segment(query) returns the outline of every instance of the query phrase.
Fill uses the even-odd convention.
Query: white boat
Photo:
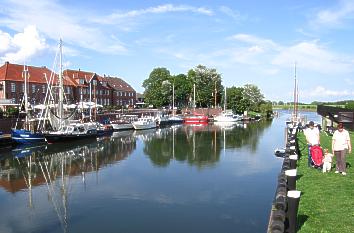
[[[114,131],[127,130],[134,129],[133,125],[132,124],[132,123],[125,121],[113,121],[115,122],[111,122],[111,124],[113,128]]]
[[[231,112],[223,112],[221,115],[214,117],[214,121],[219,122],[237,122],[239,120],[237,116],[236,118],[235,115]]]
[[[132,122],[132,124],[135,130],[139,130],[155,128],[157,127],[156,119],[150,116],[145,116],[140,118],[136,121]]]

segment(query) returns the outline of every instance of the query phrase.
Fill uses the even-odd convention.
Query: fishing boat
[[[157,126],[156,119],[154,117],[148,116],[143,116],[139,118],[137,119],[139,120],[132,122],[132,124],[135,130],[140,130],[156,128]]]
[[[97,138],[97,126],[96,122],[89,122],[83,123],[83,118],[81,121],[72,119],[77,108],[69,114],[65,114],[64,109],[64,83],[62,65],[62,41],[60,40],[59,46],[60,64],[60,68],[58,80],[58,83],[54,83],[53,79],[47,89],[51,89],[51,93],[53,93],[48,100],[48,104],[51,103],[58,103],[54,109],[50,109],[49,113],[50,115],[52,130],[44,133],[44,136],[48,143],[64,142],[82,139],[93,138]]]
[[[17,119],[15,127],[11,129],[11,136],[14,141],[19,144],[31,144],[45,142],[45,139],[43,134],[34,130],[34,121],[30,121],[31,115],[28,100],[28,93],[27,95],[28,83],[29,73],[28,68],[25,64],[23,70],[22,75],[24,79],[24,95],[20,106],[21,110]],[[22,127],[20,128],[17,127],[19,122],[22,117],[23,116],[24,116],[24,120]]]

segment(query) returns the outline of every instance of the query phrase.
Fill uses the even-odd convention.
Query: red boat
[[[186,115],[183,119],[183,123],[188,124],[207,124],[208,122],[208,116],[207,116],[200,114],[195,113],[192,115]]]

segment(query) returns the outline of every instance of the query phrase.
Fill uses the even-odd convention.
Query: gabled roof
[[[78,83],[79,83],[78,79],[85,79],[85,82],[88,83],[89,83],[91,79],[91,78],[96,74],[92,72],[82,71],[80,69],[78,70],[72,70],[68,69],[63,71],[64,76],[66,76],[73,79]]]
[[[24,80],[23,76],[22,74],[24,69],[23,65],[16,64],[12,64],[6,61],[4,65],[0,67],[0,81],[12,81],[23,82]],[[26,66],[28,70],[29,78],[29,83],[47,84],[47,82],[45,78],[45,74],[49,82],[49,80],[52,74],[54,74],[54,82],[57,82],[59,76],[45,66],[41,67],[30,66]],[[73,80],[69,78],[64,78],[64,85],[69,86],[75,86],[77,85],[74,80]]]
[[[103,80],[107,81],[110,86],[114,89],[118,91],[124,91],[135,92],[135,90],[126,82],[120,78],[116,77],[105,76],[104,78],[103,76]]]

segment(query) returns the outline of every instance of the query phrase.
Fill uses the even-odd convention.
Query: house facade
[[[103,106],[135,106],[136,92],[130,85],[120,78],[101,76],[93,72],[67,69],[63,71],[64,89],[65,97],[68,104],[91,101]],[[21,103],[24,93],[24,75],[27,74],[28,84],[28,99],[30,103],[34,105],[43,103],[46,96],[47,88],[49,80],[53,80],[51,83],[58,83],[58,75],[46,67],[25,66],[26,72],[23,65],[13,64],[6,62],[0,68],[0,106],[6,106],[17,105]]]

